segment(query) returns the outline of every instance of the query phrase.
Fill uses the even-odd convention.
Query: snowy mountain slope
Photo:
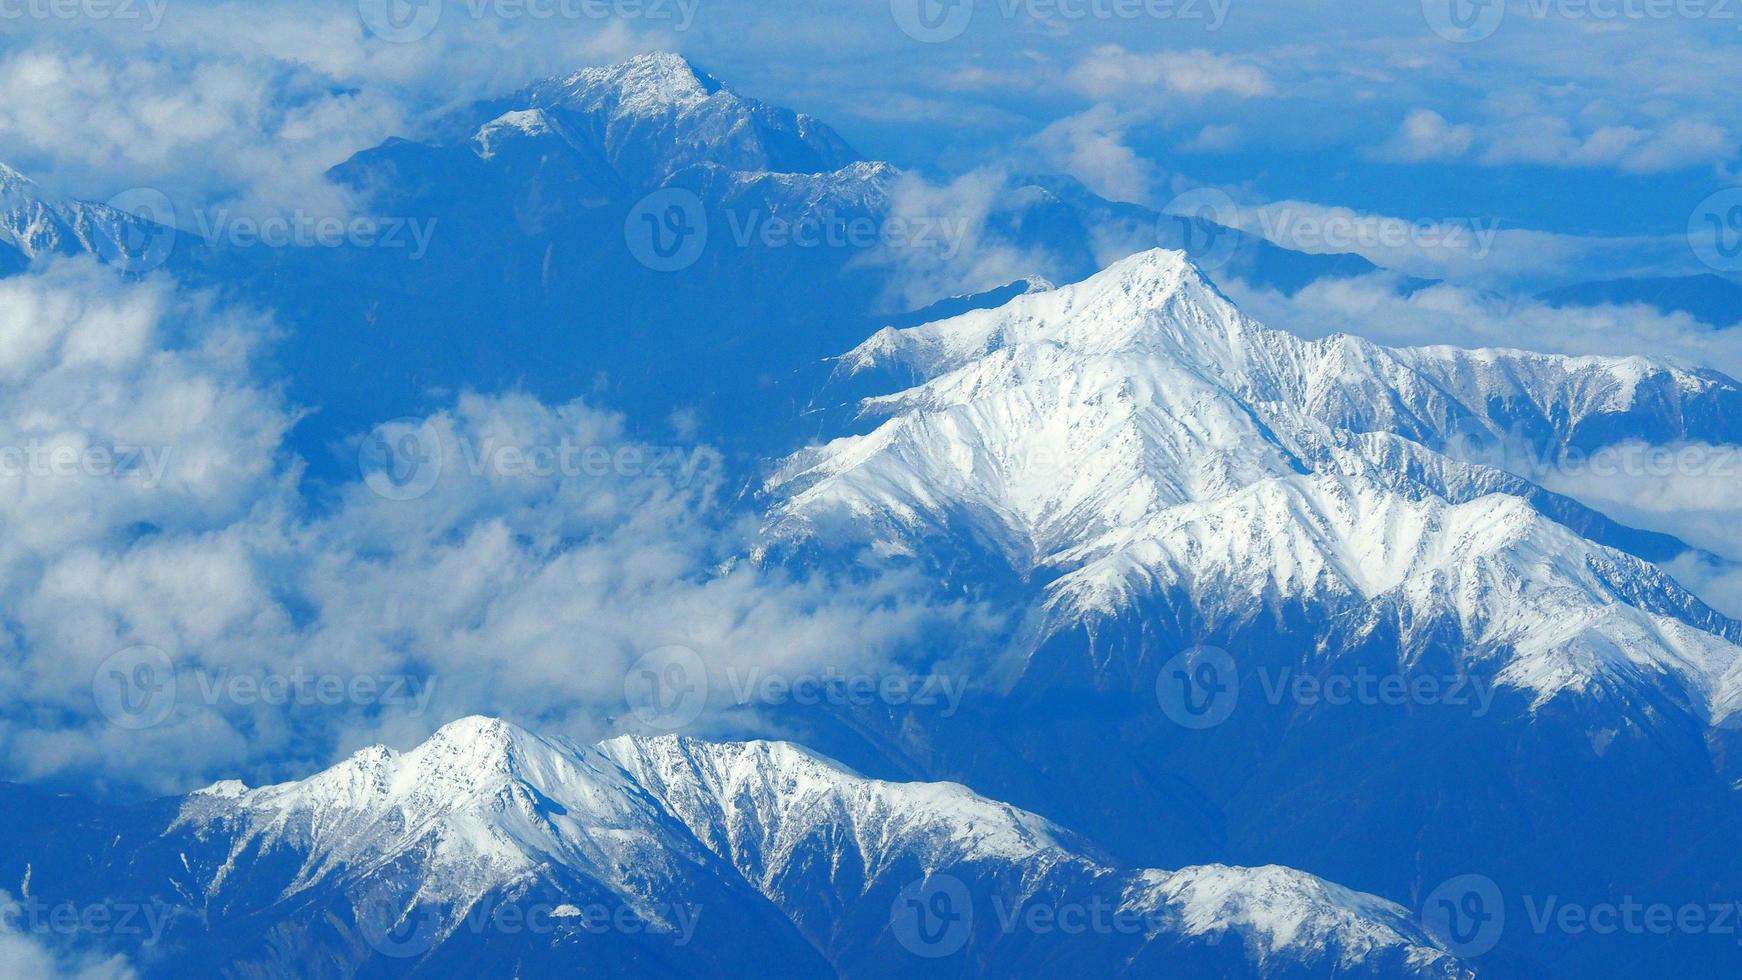
[[[1188,604],[1207,630],[1254,617],[1279,603],[1365,617],[1384,605],[1436,642],[1448,625],[1460,639],[1465,665],[1548,697],[1612,680],[1656,685],[1666,677],[1692,698],[1685,708],[1716,722],[1742,701],[1737,625],[1718,616],[1645,561],[1585,539],[1519,495],[1523,481],[1439,453],[1469,438],[1524,440],[1542,459],[1624,438],[1733,440],[1742,421],[1742,390],[1730,381],[1633,358],[1561,358],[1510,351],[1390,350],[1350,336],[1305,341],[1246,319],[1178,254],[1158,250],[1129,258],[1084,282],[917,328],[881,331],[838,362],[838,376],[912,386],[862,402],[876,429],[797,453],[770,481],[772,547],[813,542],[923,558],[988,549],[1039,589],[1040,643],[1058,632],[1142,609],[1149,600]],[[1398,657],[1406,664],[1418,649],[1406,630]]]
[[[947,874],[969,880],[977,917],[1000,903],[1017,910],[1029,903],[1087,907],[1096,897],[1151,924],[1151,933],[1123,942],[1102,937],[1108,945],[1125,946],[1112,961],[1132,965],[1178,956],[1153,952],[1192,937],[1236,940],[1248,967],[1264,974],[1327,969],[1407,975],[1457,976],[1463,973],[1399,906],[1284,868],[1197,867],[1176,871],[1119,872],[1088,853],[1082,840],[1031,814],[984,799],[955,784],[892,783],[859,777],[789,743],[712,744],[670,736],[652,739],[620,737],[602,746],[715,851],[727,857],[817,940],[826,941],[836,917],[804,918],[807,882],[798,870],[826,868],[838,891],[887,896],[913,875]],[[1055,953],[1007,933],[1002,944],[996,934],[977,953],[983,962],[1012,964]],[[1092,949],[1071,951],[1069,972],[1082,973],[1110,959]]]
[[[112,263],[139,258],[147,249],[162,241],[167,231],[150,222],[110,206],[55,197],[19,172],[0,162],[0,254],[7,257],[0,260],[0,271],[10,271],[43,256],[90,254]]]
[[[517,101],[567,115],[598,142],[607,160],[622,173],[636,173],[657,182],[683,167],[704,163],[744,172],[820,173],[837,170],[860,159],[839,135],[815,118],[738,95],[679,55],[655,51],[609,67],[591,68],[531,85]]]
[[[876,975],[1050,962],[1066,975],[1150,974],[1163,962],[1182,976],[1306,976],[1332,969],[1362,975],[1441,977],[1471,976],[1398,906],[1285,868],[1200,867],[1174,871],[1116,869],[1081,840],[1041,818],[952,785],[869,780],[789,743],[622,737],[589,747],[538,737],[496,719],[456,720],[409,752],[372,747],[309,779],[256,789],[226,781],[185,797],[166,830],[94,833],[88,887],[175,904],[169,936],[148,961],[148,976],[198,968],[229,975],[280,976],[326,961],[342,975],[400,975],[470,966],[501,976],[503,963],[597,975],[652,969],[680,976],[760,966],[771,975]],[[951,949],[915,948],[892,911],[914,883],[961,882],[962,913],[980,924]],[[1025,925],[1035,905],[1120,911],[1133,928],[1085,933]],[[489,930],[495,909],[536,903],[559,910],[549,932]],[[0,864],[8,875],[34,863],[39,894],[69,887],[66,873],[25,842]],[[633,908],[646,932],[613,937],[579,929],[580,909]]]

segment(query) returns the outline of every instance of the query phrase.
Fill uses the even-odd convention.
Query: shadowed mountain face
[[[143,959],[147,976],[447,975],[474,970],[501,976],[504,968],[588,976],[757,974],[795,977],[954,973],[963,956],[1000,972],[1042,964],[1066,976],[1218,976],[1258,968],[1273,976],[1349,975],[1454,978],[1471,976],[1404,909],[1285,868],[1200,867],[1174,871],[1116,869],[1076,838],[1039,817],[975,795],[960,785],[872,781],[790,744],[625,737],[586,747],[541,738],[495,719],[469,718],[452,723],[410,752],[374,747],[302,782],[250,789],[232,781],[136,811],[102,810],[61,799],[46,807],[17,788],[0,791],[0,805],[19,828],[0,873],[35,883],[27,909],[107,899],[132,910],[148,942],[117,941],[114,949]]]

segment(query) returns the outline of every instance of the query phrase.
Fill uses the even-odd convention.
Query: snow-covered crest
[[[1515,351],[1387,348],[1347,335],[1308,341],[1251,321],[1202,277],[1181,253],[1154,250],[1125,260],[1081,283],[916,328],[881,331],[838,361],[837,377],[911,385],[861,403],[876,429],[803,451],[788,460],[766,487],[776,499],[768,529],[775,546],[799,541],[927,558],[942,551],[991,549],[1012,571],[1048,582],[1037,598],[1045,635],[1161,600],[1194,602],[1209,619],[1249,616],[1264,595],[1333,613],[1362,607],[1402,609],[1425,630],[1450,622],[1473,658],[1507,657],[1487,668],[1545,698],[1610,677],[1651,683],[1668,674],[1699,700],[1689,707],[1710,719],[1726,714],[1738,695],[1736,625],[1711,612],[1651,564],[1588,540],[1496,485],[1527,483],[1448,456],[1461,439],[1522,432],[1539,456],[1623,433],[1729,441],[1742,400],[1736,383],[1642,358],[1558,357]]]
[[[948,874],[971,882],[976,896],[997,894],[1018,902],[1038,893],[1080,902],[1093,895],[1154,925],[1132,943],[1184,943],[1232,936],[1255,964],[1326,968],[1379,962],[1410,965],[1412,975],[1459,976],[1461,967],[1398,906],[1289,869],[1210,866],[1176,871],[1118,869],[1075,836],[1032,814],[947,783],[901,783],[867,778],[800,747],[782,742],[711,743],[682,737],[620,737],[589,747],[537,736],[500,720],[473,717],[453,722],[409,752],[372,747],[309,779],[251,790],[229,781],[189,796],[171,833],[231,842],[228,860],[200,887],[233,903],[250,882],[250,863],[287,851],[307,855],[291,894],[339,876],[356,886],[382,876],[413,883],[410,901],[463,910],[488,895],[542,881],[559,890],[595,886],[650,914],[679,896],[711,895],[709,882],[736,881],[786,916],[827,956],[879,939],[842,935],[826,922],[879,921],[897,891],[916,876]],[[1001,941],[998,930],[987,927],[988,948]]]

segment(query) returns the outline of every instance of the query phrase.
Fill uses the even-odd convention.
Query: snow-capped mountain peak
[[[257,900],[264,886],[275,903],[321,887],[394,896],[396,915],[437,908],[443,936],[457,933],[467,911],[490,897],[534,893],[554,902],[579,903],[603,897],[636,909],[650,922],[670,921],[672,902],[716,903],[750,916],[757,901],[847,973],[883,968],[910,955],[891,938],[889,908],[905,887],[937,874],[972,883],[973,901],[1065,902],[1125,909],[1152,925],[1121,940],[1128,949],[1082,948],[1094,956],[1165,958],[1183,946],[1208,942],[1201,954],[1316,969],[1335,964],[1424,976],[1462,976],[1457,963],[1398,906],[1283,867],[1121,870],[1074,835],[1040,817],[952,783],[907,783],[868,778],[789,742],[714,743],[681,737],[618,737],[590,747],[538,736],[498,719],[471,717],[452,722],[407,752],[375,746],[305,780],[251,790],[229,781],[189,795],[167,834],[191,877],[184,890],[228,909]],[[987,928],[978,956],[1005,961],[1023,957],[1036,937]],[[286,864],[296,869],[286,880],[259,869]]]
[[[724,89],[722,83],[699,69],[685,57],[671,52],[656,51],[639,54],[617,65],[584,68],[562,79],[560,85],[575,99],[601,98],[608,92],[625,111],[648,113],[695,106]],[[555,93],[543,94],[544,99],[561,99]]]
[[[1179,253],[1157,249],[1130,257],[1083,282],[906,330],[883,330],[839,360],[836,379],[897,388],[860,402],[875,429],[794,454],[772,478],[771,553],[801,543],[951,561],[988,555],[1037,585],[1038,633],[1033,642],[1161,603],[1214,629],[1258,615],[1265,604],[1310,607],[1323,616],[1371,617],[1390,607],[1417,632],[1400,638],[1400,658],[1444,624],[1464,639],[1455,656],[1490,670],[1544,698],[1614,678],[1630,684],[1668,675],[1673,696],[1692,691],[1691,712],[1710,720],[1738,700],[1738,629],[1646,562],[1587,540],[1529,501],[1543,495],[1526,481],[1445,455],[1465,436],[1522,438],[1539,459],[1633,435],[1735,442],[1732,420],[1742,416],[1742,387],[1644,358],[1558,357],[1500,350],[1389,349],[1349,335],[1306,340],[1248,319]]]
[[[711,165],[738,172],[825,173],[836,171],[861,159],[838,134],[815,118],[738,95],[679,55],[655,51],[612,66],[592,68],[538,82],[508,101],[508,109],[547,109],[599,142],[598,150],[622,177],[635,184],[656,183],[686,166]]]

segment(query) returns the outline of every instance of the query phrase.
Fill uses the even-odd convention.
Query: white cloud
[[[1075,177],[1097,194],[1110,200],[1143,203],[1150,201],[1155,178],[1152,164],[1139,157],[1126,143],[1123,123],[1112,106],[1100,105],[1080,114],[1054,122],[1028,141],[1041,156],[1047,166]]]
[[[1446,344],[1469,347],[1525,348],[1549,353],[1653,356],[1691,367],[1708,367],[1742,378],[1742,332],[1712,329],[1683,313],[1664,313],[1645,306],[1554,307],[1533,299],[1495,294],[1464,286],[1443,283],[1406,292],[1397,276],[1383,273],[1363,277],[1319,280],[1290,295],[1236,281],[1227,284],[1230,294],[1245,311],[1262,322],[1312,338],[1341,332],[1364,336],[1388,345]]]
[[[1444,279],[1481,286],[1531,291],[1608,276],[1685,275],[1701,271],[1683,236],[1637,236],[1593,237],[1558,234],[1531,229],[1504,227],[1500,220],[1491,216],[1408,218],[1362,212],[1350,208],[1298,200],[1284,200],[1239,208],[1238,227],[1290,250],[1311,253],[1355,253],[1381,267],[1428,279]]]
[[[1379,152],[1385,158],[1408,162],[1459,158],[1469,150],[1475,135],[1474,126],[1467,124],[1453,125],[1437,112],[1430,109],[1416,108],[1407,114],[1397,133]]]
[[[527,396],[466,394],[424,422],[442,461],[426,491],[411,500],[360,479],[315,496],[280,441],[295,414],[249,371],[247,335],[266,325],[158,281],[130,285],[80,260],[0,283],[0,374],[13,377],[0,401],[0,448],[38,440],[73,450],[144,443],[168,449],[162,474],[25,467],[0,479],[0,601],[6,631],[0,638],[0,740],[11,776],[37,779],[71,771],[169,792],[220,774],[277,775],[380,737],[415,737],[462,713],[499,713],[578,734],[604,734],[624,712],[624,676],[641,652],[675,642],[695,648],[713,668],[812,669],[821,664],[872,671],[912,656],[925,635],[980,625],[974,609],[916,601],[899,577],[839,584],[742,562],[752,529],[719,503],[720,457],[700,447],[650,448],[628,437],[622,418],[578,402],[549,407]],[[175,710],[162,724],[136,731],[109,724],[93,700],[110,655],[142,644],[159,649],[176,665]],[[355,698],[306,710],[236,698],[220,678],[294,675],[345,679],[407,677],[425,684],[427,712]]]
[[[65,930],[53,930],[47,936],[34,934],[31,930],[32,915],[23,903],[0,890],[0,976],[33,980],[135,980],[137,972],[121,956],[105,957],[63,952],[54,948],[53,938]],[[38,913],[33,917],[46,929],[45,913]]]
[[[1158,94],[1194,96],[1227,95],[1243,99],[1273,94],[1273,85],[1264,70],[1251,62],[1201,49],[1136,53],[1116,45],[1105,45],[1088,53],[1069,71],[1069,84],[1092,99],[1118,101],[1132,106]]]

